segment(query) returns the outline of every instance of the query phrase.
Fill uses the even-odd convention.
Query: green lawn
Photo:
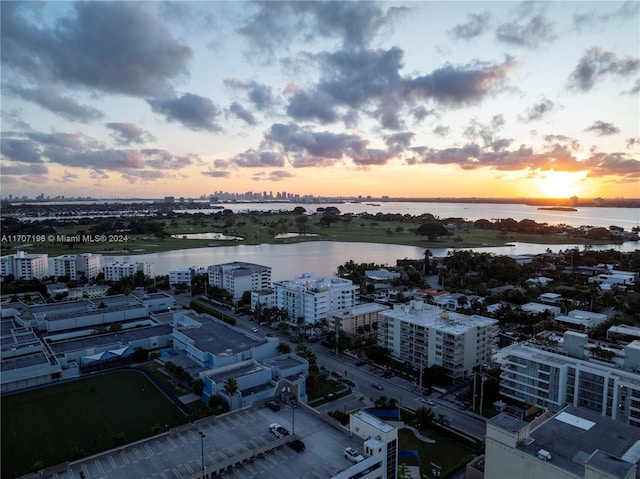
[[[399,436],[399,450],[419,450],[420,460],[421,475],[425,474],[429,477],[432,477],[432,469],[431,462],[441,467],[442,477],[443,478],[450,474],[467,462],[473,458],[473,452],[465,446],[449,438],[443,436],[432,430],[424,431],[423,435],[436,441],[434,444],[424,442],[416,437],[414,433],[408,429],[400,429],[398,434]],[[418,461],[413,459],[402,459],[398,458],[399,465],[404,462],[408,465],[418,465]]]
[[[213,232],[244,238],[240,240],[217,240],[173,238],[157,239],[153,235],[129,234],[126,242],[72,244],[72,249],[62,242],[43,242],[30,245],[7,244],[2,246],[3,254],[14,253],[17,248],[32,253],[46,253],[52,256],[81,252],[88,252],[108,254],[134,254],[151,253],[181,249],[244,244],[248,245],[290,243],[313,241],[363,242],[406,245],[429,248],[442,247],[468,248],[494,245],[499,246],[513,241],[547,244],[587,243],[584,239],[514,233],[509,233],[503,238],[497,238],[497,231],[471,228],[467,231],[455,231],[453,236],[443,237],[436,242],[430,242],[412,232],[421,224],[417,219],[410,221],[381,221],[343,216],[329,227],[323,227],[317,216],[308,216],[304,230],[305,236],[277,239],[273,237],[279,233],[298,233],[302,231],[295,215],[294,214],[234,215],[232,219],[215,219],[211,216],[200,219],[186,217],[171,219],[153,218],[157,222],[163,223],[165,231],[174,235]],[[90,223],[80,226],[61,226],[56,229],[56,235],[75,235],[81,230],[86,233],[90,228]],[[607,241],[588,240],[592,244],[611,243]]]
[[[128,442],[152,435],[151,428],[158,423],[163,430],[184,423],[184,416],[143,374],[133,371],[119,371],[8,396],[2,398],[1,442],[1,476],[8,479],[28,472],[39,461],[49,466],[109,449],[117,445],[116,435]]]

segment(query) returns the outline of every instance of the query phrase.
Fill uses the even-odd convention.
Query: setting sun
[[[541,174],[535,181],[536,186],[541,193],[550,198],[568,198],[572,196],[577,195],[583,190],[582,182],[586,176],[586,172],[561,172],[549,171]]]

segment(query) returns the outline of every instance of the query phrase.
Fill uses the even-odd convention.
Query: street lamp
[[[296,405],[292,403],[291,405],[292,413],[292,435],[295,435],[295,411]]]
[[[204,438],[207,436],[201,431],[199,432],[201,439],[201,463],[203,475],[204,478],[206,475],[206,470],[204,460]]]

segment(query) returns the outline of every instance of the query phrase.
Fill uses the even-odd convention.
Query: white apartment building
[[[104,280],[119,281],[128,276],[134,276],[138,272],[142,272],[147,277],[152,277],[155,273],[155,264],[142,262],[116,262],[103,267],[105,278]]]
[[[528,405],[533,405],[555,412],[569,404],[589,409],[618,421],[640,427],[640,345],[640,341],[634,341],[621,349],[609,349],[598,344],[589,343],[586,334],[568,331],[564,333],[561,346],[549,343],[531,341],[510,346],[501,350],[495,358],[502,368],[500,385],[501,395]],[[612,352],[607,361],[602,359],[604,350]]]
[[[489,362],[496,348],[497,338],[497,320],[477,315],[469,316],[453,312],[445,311],[435,306],[416,301],[405,304],[397,305],[391,310],[379,312],[378,318],[378,345],[390,350],[392,356],[399,360],[408,362],[413,366],[420,369],[434,365],[442,366],[452,378],[461,378],[468,376],[475,367]]]
[[[169,282],[170,286],[174,286],[179,284],[183,284],[190,285],[194,277],[199,274],[205,275],[207,274],[207,270],[203,268],[195,266],[190,266],[192,267],[186,268],[175,269],[169,271]]]
[[[313,324],[329,318],[334,311],[355,307],[358,287],[351,280],[329,276],[317,278],[310,272],[290,280],[280,281],[273,283],[276,299],[276,307],[284,309],[288,312],[291,324],[295,324],[299,318],[304,318],[306,324]]]
[[[103,256],[99,254],[87,253],[84,253],[76,255],[76,269],[79,273],[83,273],[89,280],[95,279],[100,272],[102,267],[101,262]]]
[[[25,280],[38,279],[42,279],[49,275],[48,258],[48,254],[30,254],[23,251],[18,251],[13,255],[8,255],[0,257],[0,273],[3,280],[7,276],[12,275],[16,280],[21,278]]]
[[[233,262],[216,265],[212,265],[207,268],[208,279],[209,285],[218,287],[227,290],[236,301],[241,298],[244,292],[249,291],[256,291],[268,289],[271,285],[271,268],[267,266],[243,262]]]
[[[336,329],[336,321],[338,324],[338,329],[352,336],[362,336],[377,335],[378,320],[378,316],[380,312],[388,310],[390,307],[377,303],[365,303],[350,308],[334,312],[328,319],[328,327],[331,331]]]
[[[276,305],[276,300],[274,291],[271,289],[265,289],[267,290],[253,291],[251,293],[251,311],[257,311],[258,308],[274,308]]]
[[[63,276],[67,276],[73,280],[78,280],[82,275],[91,280],[95,278],[99,274],[101,267],[101,254],[83,253],[81,254],[74,254],[62,255],[54,258],[54,273],[56,277]]]

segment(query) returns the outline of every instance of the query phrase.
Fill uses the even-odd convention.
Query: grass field
[[[429,477],[432,477],[432,468],[431,463],[437,464],[440,468],[443,478],[450,474],[467,462],[473,457],[472,451],[463,445],[449,438],[443,436],[434,431],[428,430],[423,434],[436,442],[432,444],[424,442],[415,436],[415,434],[410,429],[400,429],[398,433],[399,439],[399,450],[418,450],[420,458],[419,463],[421,470],[421,475],[425,474]],[[408,465],[418,465],[418,461],[414,459],[402,459],[398,458],[398,464],[405,463]]]
[[[443,247],[469,248],[487,246],[499,246],[516,241],[521,242],[549,244],[583,244],[587,242],[581,239],[529,234],[510,233],[504,238],[497,238],[496,231],[475,229],[455,232],[453,236],[444,237],[435,242],[430,242],[412,232],[421,224],[417,221],[380,221],[342,216],[328,227],[323,227],[317,216],[308,216],[304,229],[305,236],[274,238],[278,233],[300,233],[299,216],[292,214],[234,215],[232,220],[215,219],[211,217],[198,218],[156,219],[154,221],[163,223],[165,231],[179,237],[168,237],[162,240],[149,235],[127,235],[127,241],[112,243],[75,243],[71,249],[62,242],[44,242],[27,245],[21,244],[3,244],[3,254],[10,254],[19,249],[32,253],[47,253],[50,257],[79,252],[87,252],[107,254],[140,254],[201,247],[291,243],[307,241],[332,241],[382,243],[415,246],[428,248]],[[181,236],[192,233],[218,233],[243,238],[238,240],[185,239]],[[88,224],[81,227],[61,227],[56,230],[56,235],[76,235],[80,229],[86,233],[89,229]],[[591,240],[591,244],[608,243]]]
[[[49,466],[109,449],[124,441],[130,442],[152,435],[152,428],[158,423],[162,430],[184,423],[184,416],[143,374],[133,371],[119,371],[26,392],[2,398],[1,442],[1,477],[9,479],[29,472],[37,462]]]

